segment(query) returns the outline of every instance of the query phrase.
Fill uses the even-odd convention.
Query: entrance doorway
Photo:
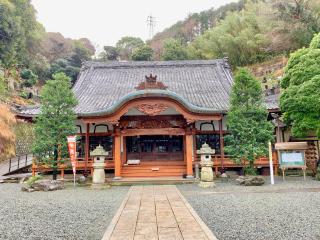
[[[144,135],[142,136],[131,136],[126,138],[127,160],[153,161],[184,161],[183,136],[156,135],[148,136]]]

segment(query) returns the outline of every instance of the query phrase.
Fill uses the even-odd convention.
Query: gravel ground
[[[79,187],[75,190],[71,187],[59,191],[51,192],[38,192],[28,193],[20,191],[21,184],[0,184],[0,239],[11,240],[25,239],[40,240],[44,240],[75,239],[79,240],[84,239],[101,239],[107,227],[128,191],[128,187],[112,187],[111,189],[99,190],[92,190],[86,187]]]
[[[195,184],[177,186],[202,219],[220,240],[238,239],[255,240],[271,239],[282,240],[295,240],[320,239],[320,182],[311,180],[304,182],[299,178],[295,178],[284,181],[278,179],[274,186],[268,185],[257,187],[251,187],[237,186],[234,182],[216,183],[216,188],[210,189],[201,189]]]

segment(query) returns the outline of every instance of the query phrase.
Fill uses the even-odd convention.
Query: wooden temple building
[[[125,177],[146,177],[181,176],[189,178],[194,177],[194,169],[199,159],[196,150],[200,148],[203,143],[208,143],[215,151],[214,158],[214,167],[216,172],[228,168],[238,167],[224,152],[224,137],[228,132],[226,125],[230,94],[233,81],[231,69],[226,59],[193,61],[141,62],[113,62],[107,63],[89,62],[85,63],[73,88],[74,93],[79,102],[75,110],[78,117],[76,124],[80,138],[77,144],[77,170],[92,172],[92,159],[89,153],[100,144],[109,153],[105,165],[105,169],[114,169],[114,179]],[[34,108],[28,108],[20,111],[19,116],[23,118],[33,118],[39,110]],[[262,157],[255,162],[257,167],[268,167],[268,159]],[[276,106],[271,102],[266,104],[272,112]],[[277,159],[275,155],[273,164],[277,167]],[[34,171],[42,170],[34,166]]]

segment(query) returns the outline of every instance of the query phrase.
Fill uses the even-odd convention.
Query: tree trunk
[[[54,148],[54,158],[52,166],[53,170],[53,180],[57,180],[57,170],[58,166],[57,162],[58,158],[58,150],[56,145]]]

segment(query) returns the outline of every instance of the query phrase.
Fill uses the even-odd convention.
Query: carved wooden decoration
[[[162,128],[170,128],[171,126],[170,122],[169,121],[161,120],[160,121],[154,120],[148,120],[139,122],[138,121],[137,128],[141,129],[145,129]]]
[[[130,121],[124,120],[120,121],[120,128],[125,129],[150,129],[169,128],[183,128],[186,126],[186,122],[185,121],[177,120],[163,120],[155,119],[152,119],[148,120],[138,120]]]
[[[154,116],[158,115],[162,112],[166,110],[169,107],[164,104],[158,103],[154,103],[156,104],[141,104],[136,107],[137,110],[145,114],[150,116]]]
[[[157,81],[157,75],[154,75],[154,77],[151,73],[149,76],[145,76],[145,81],[141,82],[136,88],[137,90],[154,89],[161,89],[163,90],[167,89],[167,85],[166,87],[162,82]]]

